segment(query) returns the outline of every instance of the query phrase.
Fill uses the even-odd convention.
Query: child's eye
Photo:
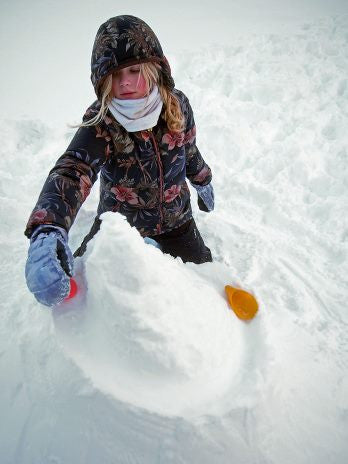
[[[131,72],[138,73],[140,70],[140,68],[133,68],[132,67]]]

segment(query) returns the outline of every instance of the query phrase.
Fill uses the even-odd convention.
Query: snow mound
[[[91,243],[84,262],[85,269],[83,273],[88,284],[88,292],[82,292],[75,302],[67,302],[55,311],[56,328],[65,350],[97,387],[128,403],[166,414],[177,414],[199,407],[224,393],[238,373],[243,357],[244,346],[240,323],[228,309],[225,298],[209,285],[204,277],[195,272],[196,265],[183,263],[179,258],[175,259],[144,243],[138,232],[116,214],[107,213],[102,216],[103,221],[100,231]],[[199,267],[206,268],[208,276],[214,269],[214,263],[207,263]],[[81,288],[85,286],[82,276],[79,282]],[[209,388],[202,390],[209,383]]]

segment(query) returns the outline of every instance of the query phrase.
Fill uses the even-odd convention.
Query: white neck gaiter
[[[121,99],[113,98],[108,105],[108,107],[115,118],[129,133],[151,128],[156,125],[163,106],[163,102],[157,85],[155,85],[148,97],[137,99]]]

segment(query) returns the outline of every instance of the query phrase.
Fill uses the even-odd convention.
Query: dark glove
[[[203,186],[192,184],[191,185],[197,190],[198,196],[198,206],[201,211],[209,212],[213,210],[214,210],[214,191],[211,183],[207,184],[207,185]]]
[[[54,226],[42,225],[36,228],[31,238],[25,270],[25,275],[28,288],[39,302],[47,306],[52,306],[58,304],[69,294],[70,288],[70,278],[73,273],[73,266],[74,262],[72,254],[67,244],[68,236],[66,231],[62,228]]]

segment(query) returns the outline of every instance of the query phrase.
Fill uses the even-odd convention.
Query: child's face
[[[147,91],[147,86],[145,80],[140,71],[140,65],[133,65],[128,67],[118,70],[113,73],[112,80],[112,91],[115,98],[122,99],[135,99],[142,98],[146,95]]]

